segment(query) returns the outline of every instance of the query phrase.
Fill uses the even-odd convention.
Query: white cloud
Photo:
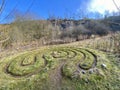
[[[113,2],[113,0],[92,0],[89,5],[88,7],[88,11],[93,12],[98,12],[102,14],[104,14],[104,13],[107,9],[110,13],[114,11],[115,12],[117,12],[118,11],[116,7]],[[116,4],[120,7],[120,0],[115,0]]]

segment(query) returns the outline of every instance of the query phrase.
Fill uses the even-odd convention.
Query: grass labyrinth
[[[46,80],[49,79],[50,71],[53,70],[58,67],[61,62],[62,64],[62,66],[60,68],[61,72],[61,76],[70,80],[72,79],[76,79],[84,81],[87,83],[91,81],[96,82],[93,80],[99,80],[99,81],[104,79],[106,71],[101,68],[101,64],[104,62],[98,58],[100,57],[98,53],[98,52],[94,50],[90,50],[82,48],[72,47],[53,47],[48,49],[46,48],[44,48],[39,50],[27,52],[9,57],[5,59],[0,61],[0,71],[1,75],[0,79],[2,82],[0,83],[0,85],[5,85],[2,83],[3,81],[4,82],[7,80],[6,86],[7,85],[11,84],[11,81],[11,80],[15,80],[12,84],[14,84],[18,81],[26,81],[28,77],[29,78],[32,78],[33,82],[38,76],[40,80],[41,77],[42,79],[41,75],[43,74],[47,76]],[[109,60],[108,62],[105,58],[104,64],[109,65]],[[65,63],[62,63],[63,62]]]
[[[97,62],[97,60],[96,55],[91,52],[87,50],[81,49],[83,48],[78,49],[72,48],[73,49],[69,48],[63,48],[56,50],[54,49],[50,51],[48,51],[48,53],[41,55],[40,54],[42,53],[37,52],[31,53],[33,52],[29,53],[23,54],[11,59],[11,62],[7,64],[5,71],[7,75],[8,74],[9,74],[13,76],[23,76],[35,74],[36,71],[40,71],[43,67],[44,69],[46,65],[50,63],[48,62],[55,62],[57,60],[62,60],[67,62],[66,64],[70,62],[73,62],[73,64],[78,63],[80,64],[76,65],[81,69],[86,70],[88,70],[95,67]],[[67,61],[68,60],[70,61]],[[63,68],[64,70],[64,67]]]

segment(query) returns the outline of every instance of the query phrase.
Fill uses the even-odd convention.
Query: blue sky
[[[77,12],[77,10],[81,7],[83,3],[86,3],[90,1],[91,0],[6,0],[6,4],[4,9],[0,16],[0,21],[5,21],[9,19],[8,17],[9,17],[13,15],[15,11],[18,12],[22,13],[31,12],[36,15],[43,18],[48,18],[50,16],[55,15],[53,16],[65,17],[67,16],[68,17],[73,14]]]
[[[49,15],[53,15],[52,14],[56,16],[63,16],[61,17],[68,15],[73,14],[71,13],[76,13],[77,9],[82,5],[83,2],[91,1],[89,0],[39,0],[41,1],[37,0],[36,1],[36,5],[31,9],[35,11],[34,12],[38,13],[39,12],[39,15],[46,17]],[[40,10],[38,11],[37,9],[38,9]],[[36,10],[34,10],[35,8]]]
[[[4,11],[0,13],[0,23],[2,22],[6,22],[11,21],[12,17],[16,14],[13,12],[18,12],[23,14],[27,14],[25,13],[30,12],[39,17],[47,19],[48,17],[53,15],[57,17],[68,17],[79,14],[80,16],[81,12],[84,13],[89,10],[90,11],[89,14],[92,14],[96,12],[99,13],[103,14],[105,11],[106,10],[112,10],[111,12],[115,10],[116,9],[112,2],[112,0],[6,0],[5,5],[3,10]],[[109,1],[109,5],[111,3],[108,8],[108,3]],[[0,4],[1,6],[1,1],[3,0],[0,0]],[[116,1],[120,1],[120,0],[116,0]],[[114,7],[111,7],[112,6]]]

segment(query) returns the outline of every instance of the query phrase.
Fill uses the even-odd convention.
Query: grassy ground
[[[73,44],[68,44],[60,45],[48,46],[37,48],[39,49],[25,51],[1,58],[0,63],[0,90],[119,90],[120,86],[120,60],[118,56],[117,58],[115,54],[107,53],[92,49],[83,47],[80,43],[71,43]]]

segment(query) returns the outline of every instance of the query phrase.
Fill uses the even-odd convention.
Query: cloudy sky
[[[59,17],[57,16],[62,17],[68,17],[76,15],[83,13],[87,13],[87,15],[89,11],[90,16],[96,12],[102,14],[104,14],[106,10],[110,12],[110,13],[114,11],[115,12],[117,12],[118,11],[113,3],[113,1],[111,0],[5,0],[5,4],[3,10],[0,14],[0,22],[6,22],[10,19],[11,21],[11,17],[14,16],[15,12],[19,12],[23,14],[25,14],[29,12],[30,12],[40,17],[44,18],[48,18],[48,17],[53,15]],[[120,0],[114,0],[119,7],[120,7]],[[1,1],[3,0],[0,0],[0,7],[1,5]]]

